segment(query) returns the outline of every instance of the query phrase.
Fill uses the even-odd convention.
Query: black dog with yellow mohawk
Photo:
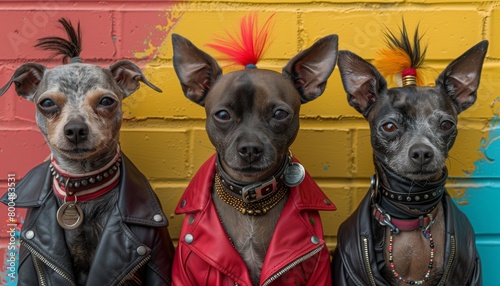
[[[379,69],[348,50],[339,52],[338,64],[349,103],[369,121],[376,173],[372,178],[370,189],[358,208],[339,228],[337,247],[333,255],[332,268],[333,285],[481,285],[481,266],[475,243],[474,231],[469,221],[451,200],[445,188],[447,176],[446,160],[457,135],[457,115],[475,103],[483,63],[488,45],[487,41],[480,42],[451,63],[439,76],[434,87],[424,87],[421,73],[426,49],[420,49],[420,39],[417,28],[412,45],[404,24],[399,39],[392,32],[387,32],[389,48],[380,52],[380,56],[375,62]],[[383,75],[401,77],[402,87],[388,88]]]

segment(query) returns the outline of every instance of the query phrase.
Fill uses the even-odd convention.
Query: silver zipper
[[[454,259],[456,248],[454,235],[452,235],[450,236],[451,248],[451,252],[450,257],[448,261],[446,269],[443,276],[442,277],[439,284],[437,285],[444,285],[444,283],[445,283]]]
[[[266,286],[268,285],[277,279],[285,273],[294,267],[313,256],[321,251],[324,247],[324,245],[321,245],[321,246],[317,248],[297,259],[292,262],[277,272],[263,283],[262,286]]]
[[[21,240],[21,244],[25,247],[37,258],[57,273],[64,278],[73,285],[76,286],[76,285],[71,276],[63,270],[57,267],[49,261],[42,255],[32,247],[24,242],[25,241]],[[41,277],[41,274],[38,276]]]
[[[36,256],[32,256],[34,257],[32,258],[35,268],[35,269],[37,273],[39,284],[41,286],[46,286],[47,284],[41,268],[40,261]]]
[[[370,263],[368,247],[368,239],[365,237],[362,238],[363,250],[364,258],[365,268],[367,271],[368,277],[370,281],[370,285],[376,286],[375,279],[374,279]]]
[[[124,285],[130,278],[130,277],[134,275],[136,271],[137,271],[142,267],[150,260],[151,256],[152,255],[148,255],[142,260],[131,270],[129,274],[124,277],[117,285],[117,286]]]

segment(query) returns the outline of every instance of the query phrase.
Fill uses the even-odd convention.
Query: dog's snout
[[[255,161],[259,158],[263,151],[263,147],[262,145],[255,142],[245,142],[247,143],[243,143],[239,144],[238,148],[238,152],[241,157],[246,161],[250,163]]]
[[[423,144],[414,144],[409,150],[409,156],[412,161],[417,164],[422,165],[428,164],[433,158],[434,157],[434,153],[431,147],[427,145]]]
[[[71,119],[64,127],[64,134],[67,139],[72,143],[76,144],[84,142],[87,138],[89,131],[87,124],[86,124],[82,121],[78,119]]]

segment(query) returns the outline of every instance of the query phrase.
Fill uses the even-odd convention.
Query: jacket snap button
[[[311,238],[311,242],[314,244],[319,244],[320,241],[318,237],[316,236],[312,236]]]
[[[192,234],[186,234],[184,238],[186,243],[191,244],[194,240],[194,238]]]
[[[144,246],[140,246],[136,249],[137,253],[138,254],[142,256],[146,254],[147,252],[146,247]]]
[[[323,200],[326,205],[330,205],[331,204],[329,200],[327,199],[325,199]]]
[[[27,231],[25,235],[26,237],[26,238],[30,240],[34,238],[35,234],[34,235],[34,231],[30,230],[28,231]]]
[[[163,219],[162,215],[158,214],[157,214],[155,215],[154,215],[153,219],[154,221],[159,222],[163,221]]]
[[[186,200],[185,199],[181,201],[181,206],[180,204],[181,208],[185,206],[186,204]]]
[[[191,215],[188,220],[189,225],[190,224],[194,224],[193,223],[195,219],[194,215]]]

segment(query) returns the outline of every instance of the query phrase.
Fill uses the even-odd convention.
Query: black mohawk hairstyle
[[[45,50],[54,51],[52,57],[63,55],[63,63],[67,63],[69,59],[75,58],[79,58],[82,49],[81,46],[81,38],[80,23],[78,22],[76,31],[70,20],[64,18],[60,18],[59,21],[66,33],[69,39],[65,39],[60,37],[45,37],[38,39],[38,43],[34,47]],[[81,62],[81,59],[78,61]]]

